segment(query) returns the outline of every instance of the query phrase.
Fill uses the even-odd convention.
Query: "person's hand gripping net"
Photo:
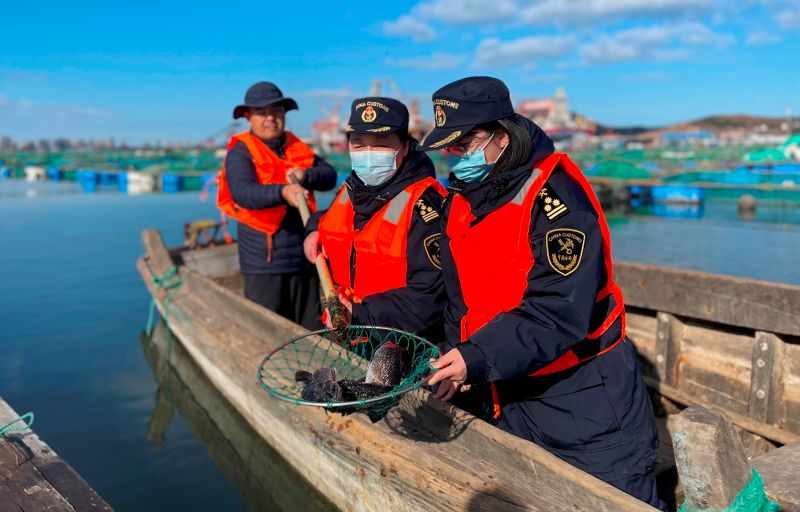
[[[439,386],[433,394],[434,398],[447,401],[451,399],[459,389],[463,392],[469,390],[471,386],[464,384],[467,376],[467,369],[466,364],[460,352],[456,349],[452,349],[439,359],[431,359],[431,367],[437,370],[429,379],[428,384],[432,386],[440,382]]]

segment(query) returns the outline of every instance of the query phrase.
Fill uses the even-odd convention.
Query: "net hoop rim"
[[[257,374],[257,379],[259,386],[272,397],[297,405],[320,407],[329,410],[366,405],[400,398],[407,393],[422,386],[434,374],[429,374],[417,383],[413,383],[401,388],[371,398],[344,402],[317,402],[296,398],[292,398],[279,393],[264,382],[264,366],[270,358],[288,346],[293,344],[298,340],[314,335],[322,336],[335,331],[332,327],[308,332],[293,338],[277,347],[267,354],[258,365]],[[381,326],[349,325],[348,329],[354,328],[388,330],[410,336],[430,347],[438,350],[437,346],[426,339],[412,333],[391,327]]]

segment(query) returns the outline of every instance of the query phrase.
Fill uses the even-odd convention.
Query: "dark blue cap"
[[[351,133],[385,133],[408,132],[409,114],[407,107],[401,102],[392,98],[380,97],[365,97],[353,101],[348,124],[344,131]]]
[[[250,108],[260,108],[279,103],[281,103],[287,111],[299,108],[297,104],[292,98],[285,98],[279,88],[274,83],[263,81],[255,84],[250,87],[245,94],[244,103],[236,106],[233,111],[233,118],[236,119],[244,116],[245,111]]]
[[[443,149],[454,143],[477,125],[514,115],[514,110],[511,102],[509,90],[500,79],[480,76],[463,78],[442,87],[432,95],[435,125],[432,131],[423,138],[417,149],[425,151]]]

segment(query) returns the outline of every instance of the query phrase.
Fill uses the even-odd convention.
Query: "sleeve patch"
[[[437,233],[429,236],[423,242],[427,256],[432,265],[441,270],[442,268],[442,262],[440,253],[441,247],[441,233]]]
[[[415,205],[420,216],[425,224],[429,224],[435,220],[439,219],[440,215],[438,211],[425,201],[425,200],[421,198],[416,201]]]
[[[544,186],[537,195],[536,203],[540,206],[549,220],[553,221],[568,211],[568,207],[555,192],[551,187]]]
[[[586,236],[583,232],[572,229],[558,229],[547,232],[545,237],[546,245],[546,252],[550,266],[557,272],[563,276],[567,276],[574,272],[580,266]]]

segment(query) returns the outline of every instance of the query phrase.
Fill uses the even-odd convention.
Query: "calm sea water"
[[[190,509],[195,510],[247,510],[241,477],[228,479],[229,471],[219,468],[179,411],[171,419],[162,444],[146,440],[158,385],[140,347],[140,334],[146,321],[149,298],[134,265],[141,252],[140,231],[148,227],[160,228],[169,244],[180,244],[182,226],[187,220],[217,216],[213,204],[200,202],[196,193],[131,196],[115,193],[80,194],[74,184],[0,181],[0,393],[18,412],[35,411],[35,430],[113,506],[122,511]],[[610,215],[615,254],[617,258],[800,284],[797,255],[800,250],[800,208],[760,209],[755,221],[736,221],[734,204],[707,207],[700,219]]]

